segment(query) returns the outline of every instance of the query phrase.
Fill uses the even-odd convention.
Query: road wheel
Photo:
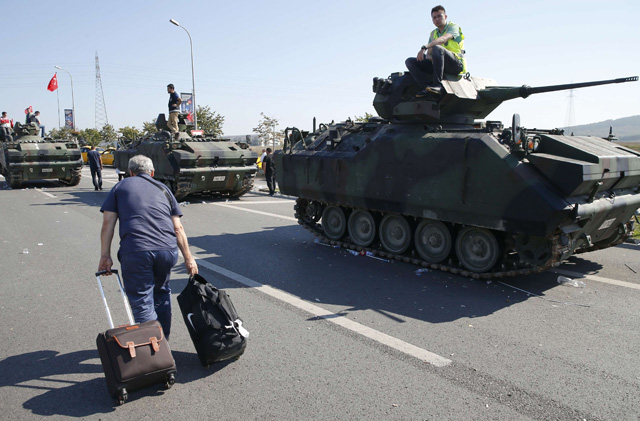
[[[456,241],[456,254],[459,260],[466,269],[476,273],[483,273],[489,271],[496,263],[500,254],[499,245],[493,233],[486,229],[471,227],[467,227],[460,232]]]
[[[380,224],[379,231],[380,240],[384,249],[388,252],[396,254],[400,254],[407,250],[411,243],[411,230],[408,221],[403,216],[395,215],[386,215],[382,220]]]
[[[418,253],[425,261],[432,263],[439,263],[449,256],[452,246],[452,241],[450,232],[446,225],[441,222],[432,220],[424,219],[417,227],[415,233],[415,246]]]
[[[347,222],[344,212],[339,206],[328,206],[324,211],[322,215],[322,227],[327,237],[332,240],[338,240],[343,237],[346,230]]]
[[[370,212],[362,210],[355,210],[350,216],[348,222],[348,231],[351,238],[355,244],[364,247],[369,246],[373,241],[375,237],[376,231],[375,221]]]

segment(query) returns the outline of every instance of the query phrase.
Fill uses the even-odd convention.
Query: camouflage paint
[[[523,130],[525,139],[520,142],[513,140],[513,130],[505,129],[500,122],[475,123],[475,118],[483,118],[505,100],[529,94],[611,82],[616,83],[621,80],[538,88],[495,87],[492,81],[478,78],[458,79],[451,77],[444,83],[444,95],[413,100],[417,88],[408,74],[395,73],[387,80],[374,79],[374,106],[382,118],[374,118],[366,123],[346,122],[325,126],[313,133],[303,133],[304,139],[274,154],[277,181],[282,193],[303,199],[298,205],[299,215],[310,201],[321,208],[330,205],[341,206],[347,218],[354,209],[371,211],[377,224],[386,215],[402,215],[410,224],[412,230],[425,219],[444,222],[455,244],[457,234],[464,226],[488,229],[499,240],[502,256],[498,265],[516,250],[532,254],[542,250],[550,256],[540,260],[540,265],[555,264],[576,252],[611,246],[623,240],[629,228],[628,222],[640,205],[640,154],[600,138],[564,135],[558,130]],[[524,150],[522,145],[535,145],[537,150]],[[350,244],[348,229],[342,242]],[[411,246],[405,256],[416,256]],[[536,257],[528,257],[528,263],[537,262]],[[303,217],[300,222],[304,225],[310,222]],[[621,81],[632,81],[638,78],[628,78]]]
[[[32,180],[57,179],[69,185],[76,185],[80,182],[83,163],[77,141],[74,139],[56,140],[40,138],[40,129],[34,122],[24,125],[16,123],[13,136],[11,141],[2,140],[2,149],[0,155],[0,170],[12,188],[20,188],[24,181]]]

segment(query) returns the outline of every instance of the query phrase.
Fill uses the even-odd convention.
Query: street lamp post
[[[76,130],[75,117],[75,104],[74,100],[73,83],[71,74],[66,70],[57,65],[54,67],[65,72],[69,75],[71,81],[72,99],[72,109],[73,114],[72,118],[73,126],[73,130]]]
[[[186,28],[182,26],[174,19],[170,19],[170,22],[175,25],[182,28],[187,34],[189,38],[190,42],[191,55],[192,75],[192,101],[193,107],[194,127],[197,131],[197,112],[195,97],[196,97],[195,88],[194,64],[193,53],[193,48],[192,39],[189,32]]]

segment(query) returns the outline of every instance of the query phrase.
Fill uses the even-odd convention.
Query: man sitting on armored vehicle
[[[423,97],[431,93],[439,94],[441,92],[444,73],[456,75],[466,73],[466,63],[464,57],[464,36],[459,26],[451,22],[447,22],[447,15],[443,6],[437,5],[431,11],[431,16],[436,29],[431,32],[428,43],[422,46],[416,57],[410,57],[405,62],[407,68],[421,89],[415,97]]]

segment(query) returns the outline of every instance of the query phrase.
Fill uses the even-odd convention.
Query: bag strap
[[[141,178],[155,186],[161,190],[164,194],[168,200],[171,207],[173,206],[173,202],[170,197],[165,186],[164,185],[160,185],[153,181],[144,177],[139,177]]]

